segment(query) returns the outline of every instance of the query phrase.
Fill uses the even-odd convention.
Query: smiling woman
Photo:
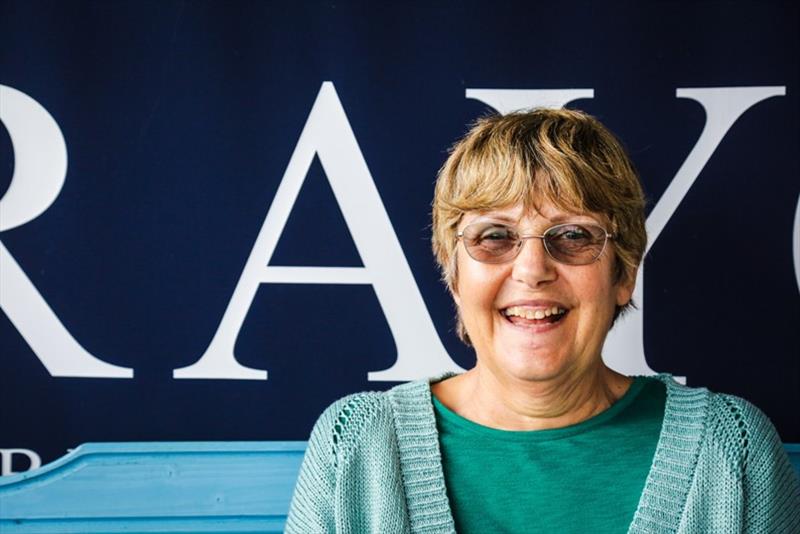
[[[480,119],[454,148],[438,176],[433,207],[433,250],[458,310],[458,335],[476,351],[476,366],[464,373],[403,384],[383,393],[357,393],[335,403],[322,414],[312,433],[287,522],[287,532],[795,532],[800,531],[800,486],[771,423],[756,407],[737,397],[682,386],[667,375],[627,378],[604,365],[603,344],[616,318],[630,306],[637,271],[645,249],[644,196],[633,166],[616,138],[594,118],[578,111],[540,109]]]
[[[478,261],[475,254],[456,254],[457,276],[452,289],[464,327],[480,361],[475,369],[459,378],[442,382],[434,390],[444,393],[448,386],[475,374],[489,371],[493,379],[512,389],[516,380],[522,388],[547,383],[548,389],[569,375],[583,376],[601,365],[600,352],[616,308],[628,305],[633,287],[630,277],[614,284],[612,271],[615,259],[612,250],[604,254],[606,233],[590,216],[564,213],[544,200],[535,211],[525,213],[521,204],[509,209],[465,214],[460,226],[513,219],[532,231],[546,233],[555,221],[570,219],[567,228],[581,228],[581,234],[589,234],[588,227],[600,227],[597,239],[579,237],[573,241],[585,241],[582,245],[559,245],[561,249],[572,251],[571,255],[559,254],[559,258],[570,262],[557,261],[546,251],[556,246],[522,241],[511,250],[517,250],[516,256],[508,256],[503,263]],[[475,241],[461,240],[467,252],[478,247]],[[539,423],[549,425],[558,423],[548,419]],[[578,382],[589,387],[590,383],[582,378]],[[552,314],[553,307],[560,313]]]

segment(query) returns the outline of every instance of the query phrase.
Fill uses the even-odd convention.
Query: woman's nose
[[[555,262],[545,249],[543,240],[540,237],[533,236],[524,238],[520,246],[522,247],[518,255],[513,262],[512,275],[512,279],[522,282],[531,287],[539,287],[553,281],[557,278],[557,274],[555,266]]]

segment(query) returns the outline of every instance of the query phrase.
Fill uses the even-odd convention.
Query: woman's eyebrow
[[[576,214],[565,212],[558,212],[549,217],[539,213],[536,217],[548,222],[547,224],[555,225],[565,223],[587,223],[600,224],[596,218],[587,214]],[[486,212],[478,215],[473,221],[494,221],[512,225],[519,225],[521,221],[519,217],[500,212]]]
[[[544,217],[549,221],[555,224],[568,223],[572,222],[579,223],[586,223],[590,222],[595,224],[599,224],[598,220],[590,215],[580,214],[559,213],[551,217]]]
[[[501,213],[488,212],[481,214],[477,217],[477,220],[492,220],[516,224],[519,222],[519,218],[509,215]]]

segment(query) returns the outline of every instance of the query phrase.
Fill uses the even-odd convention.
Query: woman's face
[[[479,263],[467,254],[463,240],[459,240],[457,251],[457,281],[455,297],[465,328],[476,351],[479,365],[506,378],[531,381],[550,380],[568,373],[580,372],[594,366],[601,357],[601,349],[617,305],[624,305],[631,299],[633,282],[613,283],[614,248],[611,240],[599,259],[593,263],[577,266],[558,263],[547,254],[541,239],[526,239],[519,254],[513,261],[502,264]],[[553,225],[565,222],[595,223],[607,228],[602,218],[590,215],[576,215],[561,211],[549,203],[541,203],[538,212],[524,213],[522,206],[479,213],[466,213],[459,226],[459,231],[470,223],[488,221],[515,225],[524,234],[540,235]],[[533,316],[551,312],[557,307],[558,312],[542,319]]]

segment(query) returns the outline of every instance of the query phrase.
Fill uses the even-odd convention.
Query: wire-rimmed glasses
[[[467,225],[456,237],[462,240],[469,255],[478,262],[496,264],[509,262],[515,259],[519,253],[525,240],[534,238],[541,239],[548,255],[557,262],[569,265],[586,265],[597,261],[601,256],[609,239],[614,239],[614,235],[609,233],[602,227],[593,223],[565,223],[555,225],[545,230],[541,235],[533,234],[523,234],[514,226],[493,222],[478,222]]]

